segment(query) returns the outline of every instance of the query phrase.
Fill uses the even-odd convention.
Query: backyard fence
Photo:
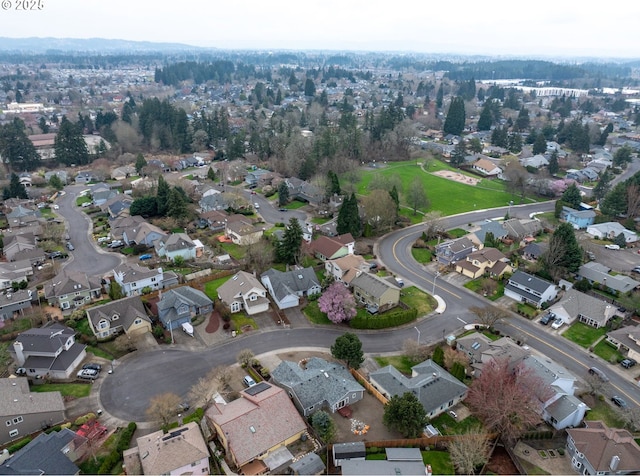
[[[350,369],[350,371],[356,380],[371,394],[379,401],[384,405],[388,402],[388,399],[380,392],[369,382],[367,380],[364,376],[354,369]]]

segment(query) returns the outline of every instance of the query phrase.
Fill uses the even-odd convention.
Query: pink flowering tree
[[[357,314],[355,300],[353,296],[343,284],[339,282],[335,282],[327,288],[318,300],[319,309],[326,314],[329,319],[334,323],[338,323],[351,320]]]

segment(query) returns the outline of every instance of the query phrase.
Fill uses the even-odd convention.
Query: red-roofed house
[[[331,259],[336,259],[354,253],[355,240],[351,234],[349,233],[333,237],[321,236],[311,242],[310,249],[315,256],[323,261]]]
[[[209,426],[224,448],[228,462],[241,469],[242,474],[259,474],[268,471],[274,471],[277,467],[269,468],[271,454],[276,451],[299,440],[306,431],[306,424],[284,389],[265,382],[261,382],[240,392],[241,398],[228,403],[215,403],[207,410],[205,415]],[[273,459],[282,464],[280,458]]]

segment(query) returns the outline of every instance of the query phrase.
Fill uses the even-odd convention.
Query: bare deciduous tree
[[[254,358],[254,353],[249,349],[242,349],[237,355],[237,360],[239,364],[243,367],[247,367],[251,362]]]
[[[468,369],[469,365],[469,356],[448,346],[444,348],[444,360],[445,368],[450,369],[453,367],[454,363],[458,362]]]
[[[427,208],[429,205],[429,201],[426,194],[422,180],[417,175],[410,183],[407,188],[405,196],[408,204],[413,210],[413,215],[416,215],[417,208]]]
[[[481,289],[483,293],[487,296],[490,296],[494,294],[497,288],[497,283],[494,279],[490,278],[486,277],[488,278],[483,278],[481,281]]]
[[[605,382],[597,375],[593,374],[587,374],[585,378],[585,382],[589,393],[594,396],[602,392],[605,386]]]
[[[194,407],[205,407],[206,405],[211,399],[215,393],[216,389],[216,383],[213,381],[206,378],[200,378],[190,389],[188,396],[189,400]]]
[[[627,194],[627,214],[629,218],[635,218],[638,214],[640,207],[640,188],[637,184],[633,183],[628,186],[626,190]]]
[[[457,470],[457,474],[475,474],[476,469],[482,466],[488,461],[490,453],[490,444],[488,435],[479,427],[470,427],[463,435],[458,435],[453,439],[448,442],[448,448],[451,460]]]
[[[426,360],[429,356],[429,351],[427,346],[423,346],[418,344],[417,340],[413,339],[406,339],[403,344],[403,352],[405,356],[413,362],[417,363]]]
[[[424,232],[428,241],[436,238],[442,234],[445,230],[447,226],[444,216],[441,211],[429,211],[424,216],[423,223],[425,224],[425,228]]]
[[[487,327],[492,328],[498,322],[509,317],[509,314],[504,310],[494,306],[488,305],[483,307],[475,306],[470,307],[469,310],[474,314],[475,314],[479,323]]]
[[[177,408],[180,402],[180,397],[174,393],[168,392],[156,396],[152,398],[146,411],[146,413],[151,419],[162,421],[162,425],[167,425],[176,414]]]
[[[365,220],[375,232],[385,232],[391,229],[396,220],[396,207],[393,200],[387,191],[381,190],[374,190],[367,196],[362,199],[362,207]]]

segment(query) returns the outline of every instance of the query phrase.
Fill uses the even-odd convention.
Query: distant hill
[[[177,43],[159,43],[143,41],[135,41],[114,39],[92,38],[85,39],[67,38],[40,38],[36,37],[24,38],[14,38],[0,37],[0,51],[9,52],[38,54],[50,52],[74,52],[97,53],[129,53],[194,51],[215,50],[215,48],[205,48]]]

